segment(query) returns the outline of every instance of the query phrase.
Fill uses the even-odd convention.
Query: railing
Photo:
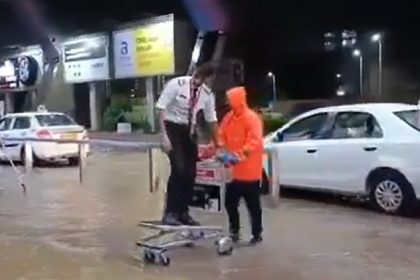
[[[84,169],[86,166],[86,160],[85,145],[98,145],[119,147],[128,148],[135,148],[144,152],[148,152],[148,163],[149,185],[150,192],[154,192],[154,159],[153,150],[159,148],[161,144],[157,143],[131,142],[124,141],[104,140],[74,140],[52,139],[26,138],[14,138],[9,137],[1,139],[4,143],[11,142],[24,142],[25,172],[31,171],[33,164],[33,153],[31,143],[36,142],[66,144],[74,144],[78,145],[79,171],[79,181],[82,185],[84,177]]]
[[[141,151],[148,153],[148,166],[149,190],[152,194],[155,190],[155,177],[154,162],[155,160],[154,151],[160,149],[160,144],[158,143],[137,142],[106,140],[74,140],[52,139],[24,138],[11,138],[9,137],[0,139],[0,142],[24,142],[25,160],[25,173],[31,170],[33,166],[33,155],[31,143],[34,142],[55,143],[64,144],[78,144],[79,172],[79,181],[82,185],[84,177],[84,169],[86,166],[86,154],[84,150],[85,145],[97,145],[118,147],[127,148],[135,148]],[[278,161],[278,156],[276,150],[269,146],[264,150],[268,155],[269,165],[270,191],[270,195],[274,203],[274,207],[278,206],[280,191],[280,185],[278,173],[279,168]]]

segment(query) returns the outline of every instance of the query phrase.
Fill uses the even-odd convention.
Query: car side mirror
[[[284,133],[282,132],[277,132],[276,135],[275,142],[283,142],[284,140]]]

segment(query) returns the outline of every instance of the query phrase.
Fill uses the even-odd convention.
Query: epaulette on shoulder
[[[187,80],[186,78],[182,77],[178,78],[177,79],[179,87],[180,86],[184,86],[186,84]]]

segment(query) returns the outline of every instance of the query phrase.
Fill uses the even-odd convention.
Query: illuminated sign
[[[116,31],[113,33],[114,49],[114,56],[115,74],[116,78],[142,77],[160,75],[171,75],[175,73],[174,36],[174,24],[173,15],[161,16],[163,17],[154,18],[134,28]]]
[[[0,89],[13,89],[18,87],[18,81],[19,83],[18,74],[17,63],[17,59],[9,59],[2,62],[0,62]]]
[[[0,89],[11,89],[22,88],[35,85],[38,75],[38,63],[33,57],[29,56],[21,56],[19,57],[11,58],[4,61],[0,63]]]
[[[108,80],[110,76],[108,56],[108,37],[105,35],[88,35],[70,40],[63,44],[63,50],[64,72],[65,81],[69,83],[78,83],[95,81]]]

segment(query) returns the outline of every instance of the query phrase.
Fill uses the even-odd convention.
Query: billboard
[[[157,17],[139,24],[134,27],[113,32],[113,46],[114,56],[115,78],[124,78],[143,77],[159,75],[173,75],[175,71],[174,38],[174,19],[172,14],[167,16]]]
[[[14,89],[19,87],[18,69],[17,67],[18,63],[16,59],[11,58],[3,61],[0,61],[0,89]]]
[[[18,60],[19,72],[19,76],[21,87],[26,88],[35,85],[43,74],[43,52],[40,45],[35,45],[33,46],[29,46],[21,50],[21,51],[17,56]]]
[[[0,89],[7,91],[22,90],[26,90],[36,85],[38,78],[42,75],[43,61],[43,54],[40,46],[30,46],[28,47],[22,48],[10,55],[10,56],[0,60]]]
[[[62,49],[64,68],[64,78],[67,83],[79,83],[106,80],[110,79],[108,48],[108,37],[104,34],[94,34],[92,35],[87,35],[75,38],[67,41],[62,44]]]

